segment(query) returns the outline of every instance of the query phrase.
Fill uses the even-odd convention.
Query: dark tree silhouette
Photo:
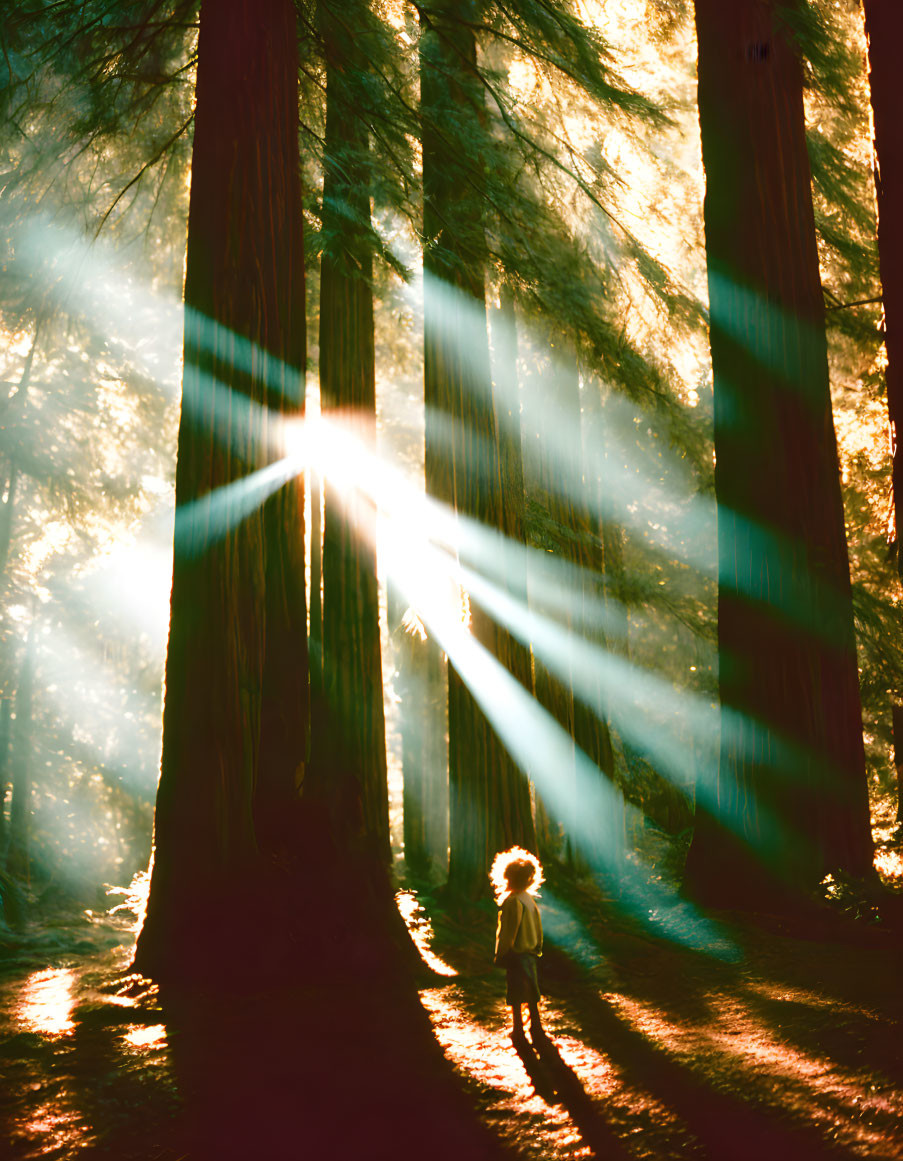
[[[870,91],[874,131],[876,189],[878,208],[878,241],[888,365],[885,374],[888,409],[892,432],[893,496],[898,519],[897,534],[899,544],[899,515],[903,510],[903,451],[900,446],[903,429],[903,254],[903,216],[900,211],[903,200],[903,145],[899,132],[899,119],[903,104],[896,70],[898,63],[895,50],[903,33],[903,12],[893,0],[863,0],[868,47]],[[903,576],[903,554],[897,548],[897,562]]]
[[[903,34],[903,10],[892,0],[863,0],[868,48],[869,72],[875,155],[875,178],[878,214],[878,242],[887,362],[885,377],[888,412],[891,428],[892,479],[895,518],[895,549],[898,572],[903,576],[903,553],[900,542],[900,525],[903,515],[903,264],[903,142],[900,138],[899,125],[903,104],[896,72],[898,62],[895,51]],[[903,822],[903,708],[897,701],[891,706],[898,791],[898,821]]]
[[[375,369],[368,142],[367,125],[355,115],[355,88],[348,83],[366,70],[365,58],[354,40],[361,25],[359,5],[347,4],[335,12],[320,4],[320,21],[326,56],[326,141],[323,201],[323,249],[320,272],[320,367],[321,409],[375,449]],[[375,513],[368,499],[356,496],[346,499],[326,480],[323,561],[323,718],[314,717],[313,751],[316,761],[353,772],[360,783],[364,824],[387,865],[390,860],[388,799],[375,540]]]
[[[715,393],[715,437],[719,556],[719,676],[723,728],[717,781],[697,788],[697,824],[687,863],[687,885],[711,902],[768,906],[786,889],[814,886],[826,872],[840,868],[860,876],[869,872],[872,854],[848,563],[828,375],[824,319],[805,134],[801,64],[775,2],[697,0],[699,105],[706,184],[705,221]]]
[[[36,642],[36,624],[33,620],[29,630],[20,669],[15,698],[15,717],[12,730],[11,766],[12,794],[10,806],[9,845],[6,855],[6,869],[12,875],[24,879],[29,876],[29,848],[31,817],[33,759],[33,700]]]
[[[301,480],[293,478],[247,515],[240,502],[249,477],[279,458],[280,417],[299,414],[303,401],[304,325],[302,226],[298,155],[297,52],[296,16],[291,0],[225,0],[203,6],[199,31],[196,117],[188,230],[183,400],[178,449],[176,540],[164,711],[162,769],[156,809],[154,860],[147,918],[137,946],[136,965],[153,976],[201,974],[213,956],[232,965],[236,908],[253,907],[270,852],[278,847],[305,772],[308,690]],[[273,952],[260,940],[244,960]]]

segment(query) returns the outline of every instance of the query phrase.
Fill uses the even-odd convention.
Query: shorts
[[[538,973],[538,957],[531,953],[517,953],[511,952],[505,960],[507,978],[506,1001],[508,1005],[515,1006],[525,1003],[529,1004],[538,1003],[540,996]]]

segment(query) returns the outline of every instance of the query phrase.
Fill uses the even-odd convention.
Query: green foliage
[[[149,645],[144,616],[120,622],[125,594],[99,585],[101,559],[154,511],[170,489],[175,421],[171,323],[181,285],[191,94],[191,5],[90,3],[18,4],[1,32],[9,75],[2,94],[4,118],[0,139],[0,241],[4,277],[0,289],[0,324],[9,342],[0,402],[0,480],[10,535],[1,588],[0,684],[6,696],[15,696],[28,622],[40,625],[32,730],[29,871],[35,883],[91,893],[99,880],[128,876],[147,859],[158,748],[162,656]]]

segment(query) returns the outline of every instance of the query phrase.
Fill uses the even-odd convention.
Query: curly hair
[[[535,855],[521,847],[513,847],[497,854],[494,859],[489,874],[496,900],[499,905],[509,893],[526,890],[532,894],[536,893],[543,880],[542,866]]]

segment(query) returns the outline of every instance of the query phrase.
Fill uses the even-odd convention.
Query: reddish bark
[[[719,506],[719,675],[723,720],[720,766],[712,783],[699,787],[697,825],[687,865],[688,886],[709,901],[765,907],[788,890],[811,887],[830,869],[867,874],[872,854],[848,563],[829,387],[824,320],[805,134],[801,66],[774,2],[697,0],[699,104],[706,183],[705,217],[715,395],[716,494]]]
[[[321,411],[351,429],[365,444],[375,447],[376,411],[372,263],[369,238],[370,212],[367,127],[353,112],[354,93],[345,79],[361,68],[353,42],[355,7],[345,4],[339,19],[322,4],[320,18],[326,47],[327,75],[326,149],[323,200],[323,234],[327,240],[321,259],[320,306],[320,365]],[[359,783],[364,826],[385,864],[391,861],[375,538],[375,513],[365,499],[355,496],[349,505],[326,479],[323,564],[323,711],[315,718],[312,753],[325,778],[352,777]]]
[[[875,174],[878,214],[878,241],[887,361],[885,379],[891,442],[896,565],[903,578],[903,553],[900,542],[903,507],[903,352],[903,148],[899,128],[903,105],[899,84],[897,52],[903,36],[903,9],[896,0],[863,0],[868,48],[870,90],[874,134]],[[896,767],[898,779],[898,821],[903,821],[903,711],[896,702],[892,707]]]
[[[163,725],[162,769],[156,808],[153,874],[147,916],[135,956],[139,969],[156,976],[202,976],[213,959],[233,968],[235,913],[255,908],[270,856],[280,848],[305,770],[307,722],[307,663],[302,484],[294,478],[243,519],[228,507],[229,528],[222,536],[203,519],[205,497],[241,480],[279,456],[272,444],[278,424],[246,406],[265,405],[277,413],[299,414],[303,403],[304,301],[301,200],[298,155],[296,16],[292,0],[206,0],[201,11],[185,294],[186,308],[183,402],[178,444],[176,541]],[[274,950],[262,940],[245,949],[242,967],[249,971]]]
[[[878,244],[888,365],[885,374],[889,420],[891,427],[893,496],[896,514],[897,565],[903,576],[903,557],[899,545],[901,517],[903,510],[903,452],[900,445],[903,428],[903,143],[899,130],[903,103],[897,73],[899,65],[898,51],[903,35],[903,10],[897,0],[863,0],[868,48],[870,90],[874,130],[875,176],[878,211]]]

